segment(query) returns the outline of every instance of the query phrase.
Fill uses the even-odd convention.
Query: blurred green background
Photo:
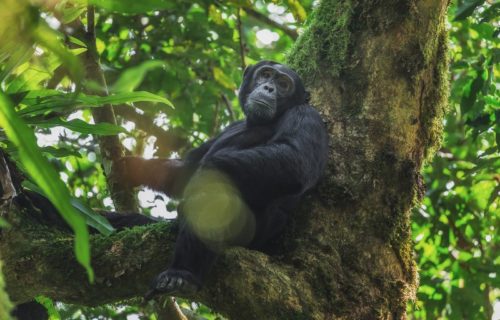
[[[0,122],[6,131],[0,131],[0,144],[37,183],[40,173],[30,171],[30,163],[45,168],[48,159],[75,198],[84,206],[113,209],[101,167],[95,164],[100,152],[92,135],[109,135],[118,133],[127,153],[149,157],[170,157],[177,156],[215,134],[231,121],[243,117],[237,102],[236,91],[244,66],[263,59],[283,61],[317,1],[280,1],[240,0],[222,1],[94,0],[95,6],[95,44],[118,120],[117,124],[92,124],[91,107],[110,101],[100,96],[105,88],[95,79],[85,78],[80,58],[87,50],[90,41],[84,37],[88,22],[86,1],[51,1],[3,0],[0,4],[0,109]],[[427,190],[424,200],[413,212],[413,234],[421,284],[416,300],[407,307],[410,319],[500,319],[499,252],[499,208],[500,176],[499,141],[500,103],[498,82],[500,55],[500,3],[493,0],[452,1],[449,11],[449,44],[451,93],[442,146],[425,167],[424,174]],[[89,308],[53,302],[43,296],[39,300],[50,309],[51,319],[156,319],[155,315],[131,300],[125,304]],[[140,205],[146,213],[173,218],[175,205],[163,195],[144,190],[139,193]],[[207,319],[223,319],[201,304],[179,299],[180,305]],[[34,133],[45,159],[34,158],[18,152],[20,146],[36,149],[35,143],[24,138]],[[86,231],[80,220],[68,215],[81,236],[80,240],[85,243]],[[84,266],[89,264],[88,245],[79,251],[79,260]],[[102,230],[106,232],[106,222],[97,221]],[[21,125],[8,127],[16,119]],[[9,113],[12,104],[18,112]]]

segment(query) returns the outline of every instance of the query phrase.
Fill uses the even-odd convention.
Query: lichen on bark
[[[351,14],[352,5],[350,0],[323,0],[312,14],[308,21],[306,29],[302,35],[300,35],[292,49],[288,55],[288,64],[298,72],[307,83],[311,82],[316,74],[322,72],[326,72],[333,77],[338,76],[339,72],[343,69],[350,39],[350,34],[349,25],[351,21],[352,13]]]

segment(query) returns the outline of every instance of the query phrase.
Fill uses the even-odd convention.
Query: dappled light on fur
[[[228,244],[247,245],[253,239],[255,232],[255,216],[244,202],[239,191],[230,179],[225,175],[219,171],[213,170],[202,170],[194,176],[186,188],[185,194],[187,195],[183,208],[186,221],[194,233],[208,246],[214,250],[219,251],[225,248]]]

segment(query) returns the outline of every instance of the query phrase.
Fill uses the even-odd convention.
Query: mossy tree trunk
[[[406,302],[414,297],[418,282],[410,234],[410,210],[423,192],[420,171],[423,162],[439,142],[447,93],[446,36],[445,23],[447,0],[393,0],[378,2],[367,0],[323,0],[313,15],[305,33],[299,38],[289,57],[289,62],[307,81],[315,105],[324,116],[330,135],[330,161],[326,176],[320,185],[306,197],[294,215],[283,242],[282,254],[271,255],[239,248],[230,249],[220,258],[205,288],[192,298],[203,302],[232,319],[405,319]],[[29,210],[14,206],[9,219],[14,227],[3,233],[0,246],[9,293],[14,301],[23,302],[40,293],[60,301],[94,305],[139,296],[144,293],[151,278],[167,264],[175,236],[168,225],[160,224],[117,233],[109,237],[93,236],[91,241],[96,281],[94,285],[87,284],[85,272],[74,261],[71,236],[31,223]]]

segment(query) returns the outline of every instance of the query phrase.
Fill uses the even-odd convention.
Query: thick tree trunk
[[[323,0],[313,16],[307,30],[298,40],[288,62],[307,80],[315,105],[323,115],[330,132],[330,162],[326,178],[302,203],[287,231],[281,255],[269,255],[240,248],[229,249],[219,260],[205,288],[192,298],[203,302],[234,319],[405,319],[406,302],[414,297],[418,281],[412,254],[410,231],[410,210],[424,190],[419,173],[423,161],[439,141],[447,93],[446,39],[445,21],[447,0],[410,0],[375,2],[367,0]],[[14,301],[25,301],[37,294],[43,294],[60,301],[94,305],[142,295],[151,278],[166,265],[175,236],[169,225],[160,224],[117,233],[107,238],[99,235],[92,237],[93,266],[96,273],[96,284],[87,284],[85,272],[74,261],[71,237],[30,222],[28,210],[15,208],[9,216],[14,227],[3,233],[0,246],[9,293]]]

